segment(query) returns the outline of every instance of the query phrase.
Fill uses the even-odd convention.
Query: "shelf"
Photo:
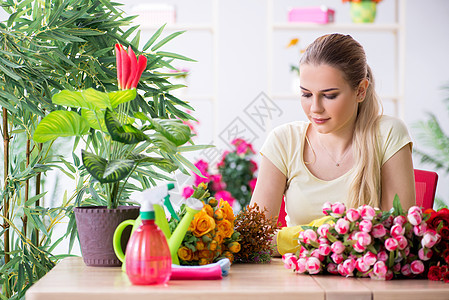
[[[353,31],[387,31],[395,32],[400,29],[400,24],[387,24],[365,23],[361,24],[349,23],[346,24],[342,23],[317,24],[311,23],[273,23],[273,29],[290,30],[319,30],[326,31],[330,30]]]
[[[171,24],[167,24],[164,29],[165,30],[175,31],[176,30],[200,31],[209,31],[213,33],[214,31],[214,27],[210,24],[205,24],[197,23],[199,24],[189,23],[175,23]],[[144,23],[140,24],[140,29],[157,30],[161,25],[160,26],[152,24],[147,24]]]

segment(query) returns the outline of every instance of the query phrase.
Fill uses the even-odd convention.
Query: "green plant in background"
[[[418,138],[429,148],[425,151],[418,149],[414,149],[414,154],[420,158],[422,163],[431,165],[433,171],[440,171],[447,175],[449,172],[449,138],[448,134],[444,132],[436,116],[432,113],[428,113],[428,120],[418,122],[415,127],[418,131]],[[437,198],[434,205],[435,209],[446,207],[448,202],[441,199]],[[449,97],[443,100],[446,104],[449,112]],[[449,86],[444,88],[449,91]]]
[[[54,155],[55,142],[40,143],[32,139],[38,122],[50,112],[69,110],[79,115],[81,110],[55,104],[51,100],[54,95],[65,89],[72,91],[94,89],[99,92],[117,92],[113,45],[118,42],[137,51],[140,41],[138,26],[130,26],[133,17],[125,17],[118,4],[105,0],[53,0],[39,1],[27,0],[19,1],[5,0],[0,4],[10,17],[0,24],[0,102],[2,108],[2,118],[1,129],[3,141],[3,179],[1,183],[0,256],[0,277],[1,299],[23,299],[26,290],[37,280],[47,273],[63,255],[57,256],[50,253],[66,236],[56,237],[52,235],[55,227],[66,215],[70,215],[75,202],[79,205],[85,198],[88,204],[106,202],[106,193],[95,191],[99,183],[91,180],[79,157],[73,152],[73,164],[61,156]],[[148,65],[137,88],[135,100],[129,101],[129,114],[136,119],[141,115],[147,130],[160,125],[159,132],[164,129],[173,134],[164,124],[174,118],[187,119],[192,118],[178,107],[193,110],[188,104],[169,93],[183,85],[172,85],[167,79],[175,75],[158,73],[159,68],[175,69],[170,64],[175,59],[190,60],[182,55],[161,51],[161,47],[183,32],[176,32],[161,39],[162,27],[144,44],[142,51],[152,51],[146,54]],[[70,197],[65,193],[60,207],[44,207],[41,174],[57,167],[76,181],[76,192]],[[153,183],[151,179],[168,179],[166,175],[160,174],[147,165],[145,169],[139,165],[134,173],[146,176],[139,187],[127,182],[126,187],[128,192],[147,188]],[[185,172],[185,166],[192,167],[186,159],[171,152],[168,156],[178,168]],[[89,130],[87,145],[98,151],[99,130]],[[70,238],[70,249],[77,234],[74,218],[70,218],[67,234]],[[129,193],[123,191],[118,202],[127,202]],[[196,150],[199,146],[184,146],[182,150]],[[161,139],[168,138],[161,133]],[[75,147],[80,139],[75,139]]]

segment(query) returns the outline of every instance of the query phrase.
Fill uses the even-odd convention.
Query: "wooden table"
[[[80,299],[119,299],[136,300],[143,299],[186,300],[190,299],[203,300],[267,299],[271,300],[304,299],[365,299],[369,300],[386,299],[405,299],[409,300],[418,299],[449,299],[449,284],[427,280],[407,280],[377,281],[369,279],[345,278],[338,276],[321,275],[317,276],[297,275],[284,268],[282,262],[278,259],[274,259],[272,263],[263,265],[253,264],[238,264],[232,265],[230,274],[222,280],[202,281],[170,281],[167,285],[149,286],[132,286],[125,273],[119,268],[91,267],[85,266],[81,258],[75,257],[65,259],[39,281],[32,286],[26,294],[26,300],[44,300],[61,299],[65,300]]]

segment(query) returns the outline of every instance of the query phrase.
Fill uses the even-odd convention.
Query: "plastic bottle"
[[[159,203],[161,199],[153,198],[145,201],[142,205],[140,215],[143,223],[138,227],[132,235],[128,243],[126,250],[126,272],[131,283],[135,285],[165,284],[169,279],[171,274],[171,266],[172,262],[170,252],[166,238],[164,234],[155,223],[155,216],[153,204]]]

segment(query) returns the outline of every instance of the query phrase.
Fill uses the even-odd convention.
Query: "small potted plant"
[[[136,89],[142,74],[147,67],[147,58],[143,55],[137,57],[130,46],[126,52],[122,45],[116,44],[115,48],[117,67],[118,90],[107,92],[101,92],[91,88],[79,91],[65,90],[53,95],[52,102],[65,108],[51,112],[39,123],[34,133],[34,141],[43,143],[60,137],[77,136],[76,143],[83,137],[88,137],[85,141],[86,149],[82,149],[82,167],[91,177],[89,184],[83,191],[89,190],[90,195],[84,203],[86,205],[74,208],[84,262],[88,265],[121,265],[112,248],[113,232],[118,224],[127,219],[137,218],[139,210],[138,206],[122,206],[118,204],[127,202],[130,192],[139,189],[129,181],[133,178],[142,183],[142,189],[155,184],[155,180],[169,179],[164,175],[154,171],[154,167],[166,173],[172,172],[179,167],[184,171],[184,166],[193,167],[181,154],[181,146],[192,140],[190,128],[179,119],[167,119],[153,118],[150,112],[145,112],[131,106],[138,95]],[[124,235],[123,243],[127,243],[127,236]],[[195,146],[196,150],[202,146]],[[105,245],[105,249],[99,248]]]
[[[377,4],[383,0],[342,0],[343,3],[350,2],[351,5],[350,12],[353,23],[370,23],[374,22],[376,14],[377,8]]]

